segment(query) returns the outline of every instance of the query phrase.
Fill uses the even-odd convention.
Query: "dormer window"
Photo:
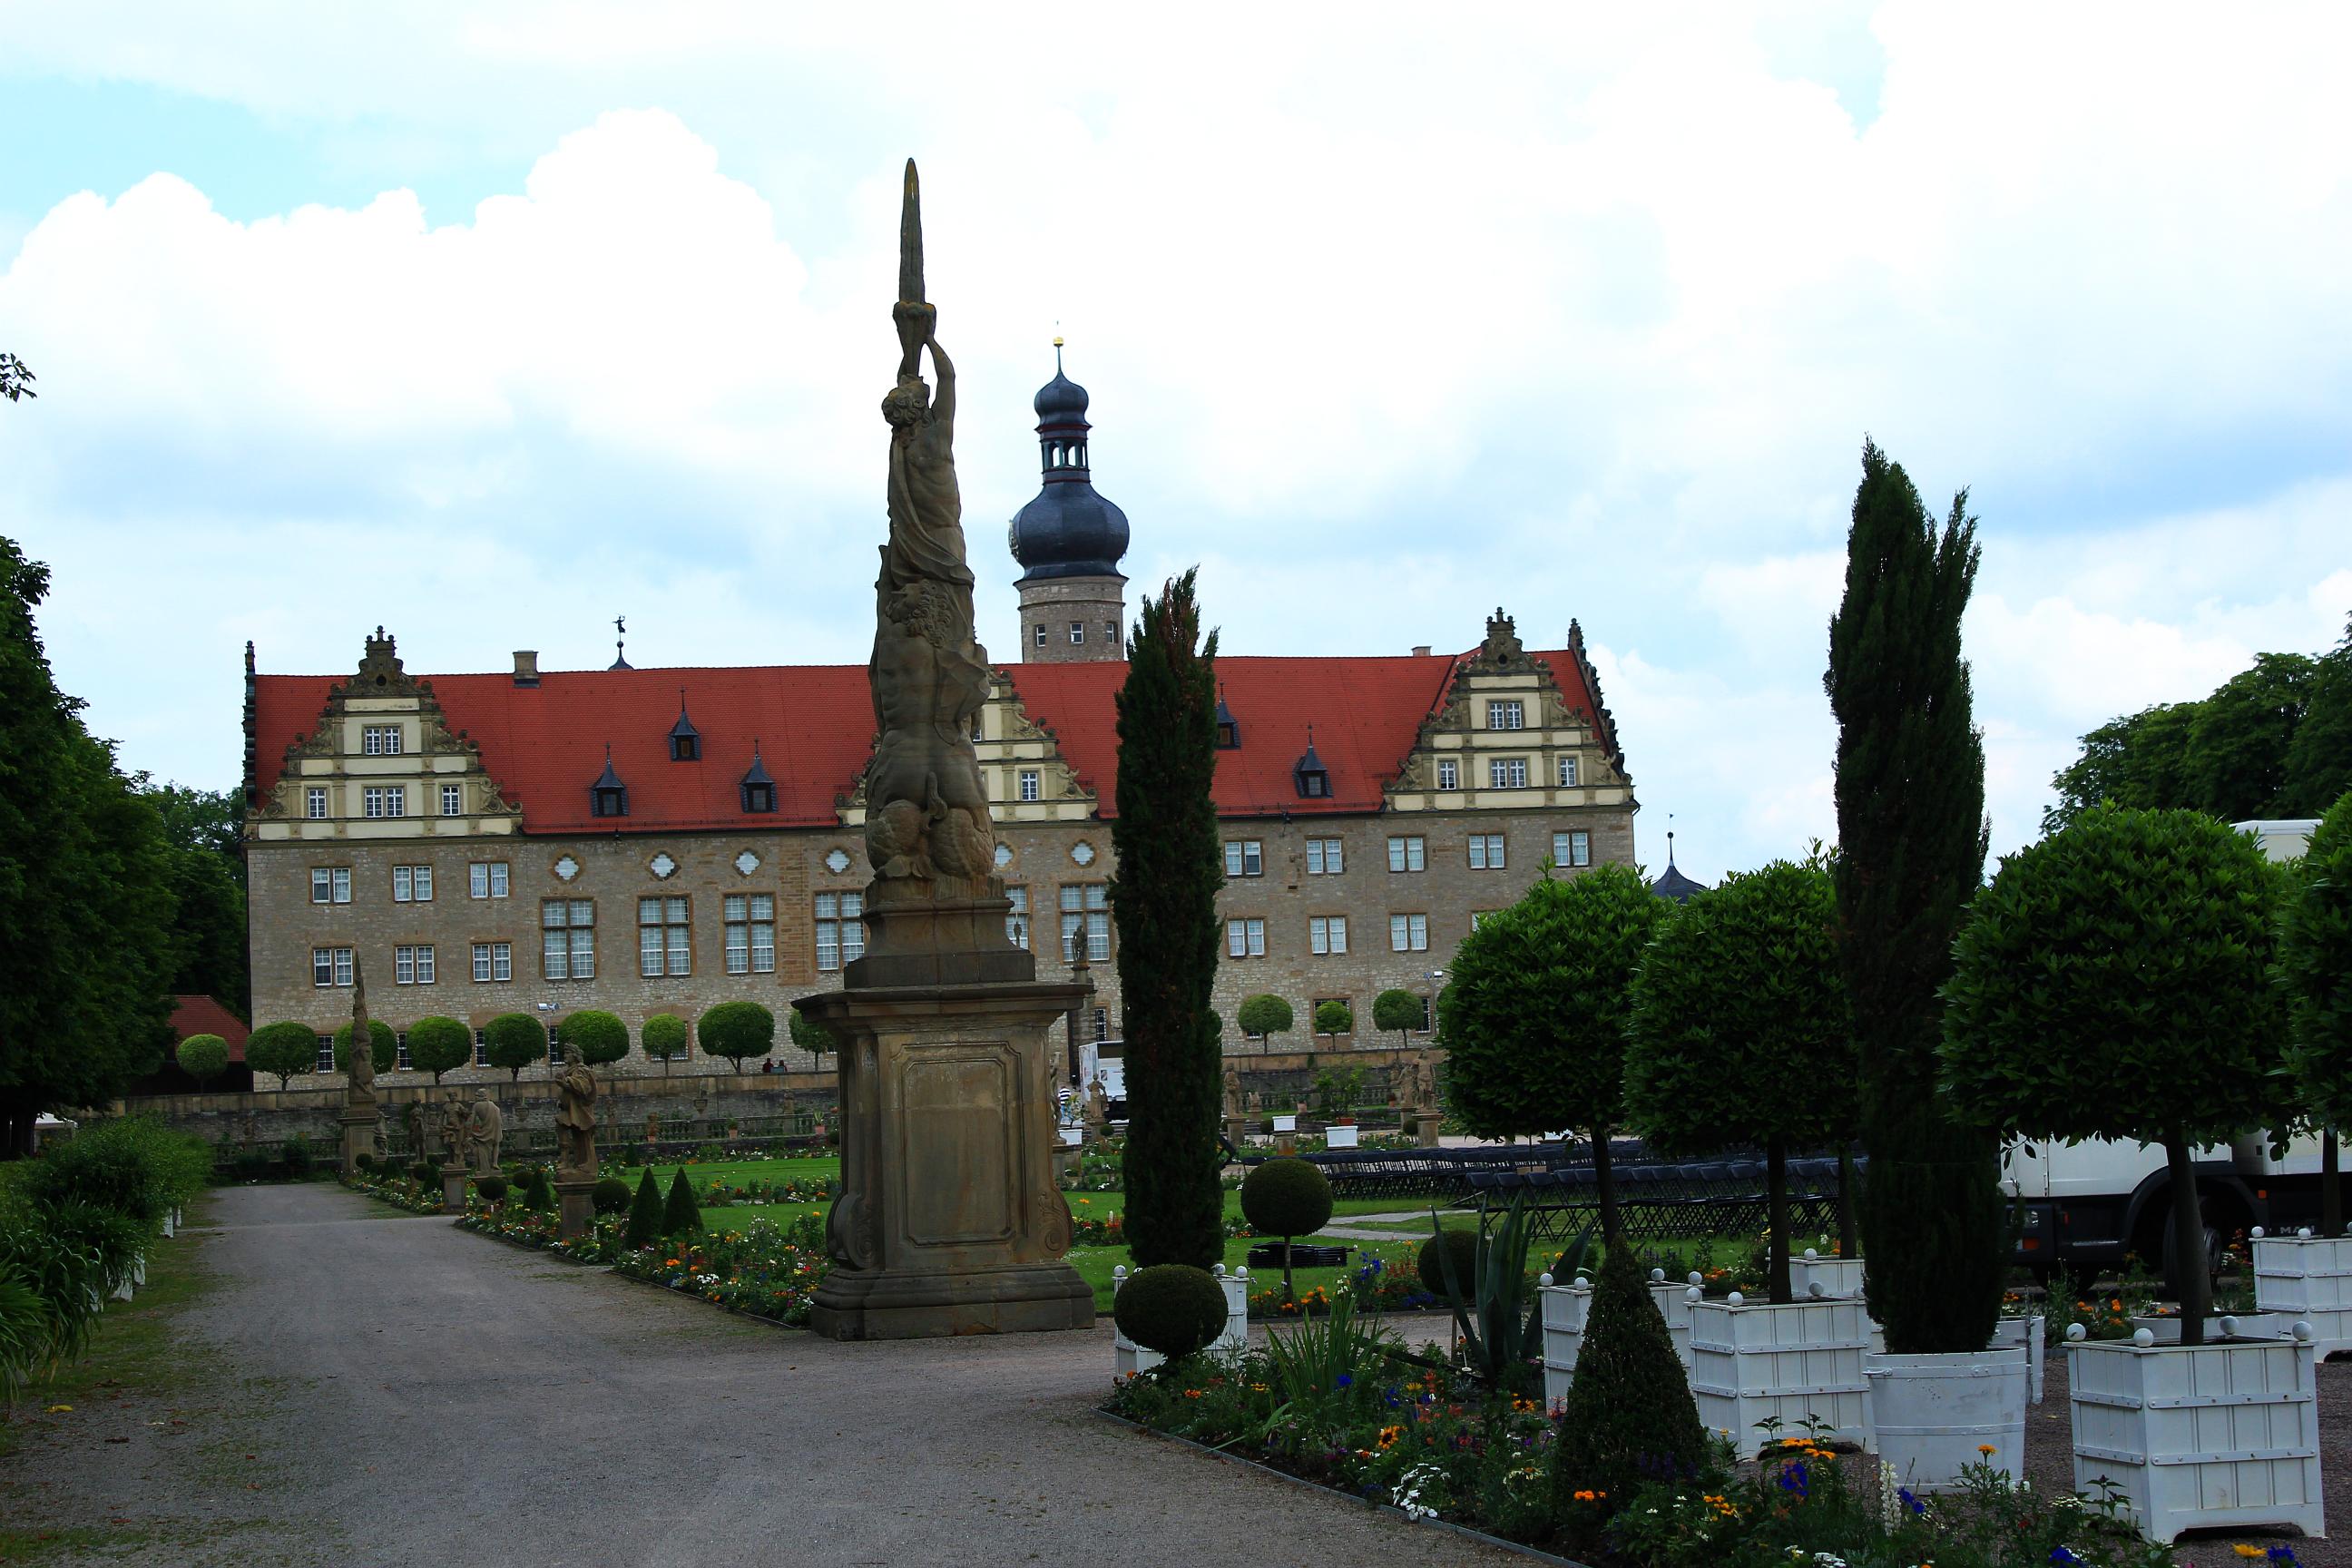
[[[700,760],[700,738],[686,711],[684,694],[681,689],[681,710],[668,735],[670,757],[673,762],[689,762]]]
[[[625,816],[628,815],[628,791],[613,767],[608,744],[604,770],[592,787],[592,815],[596,817]]]
[[[1312,730],[1309,726],[1307,749],[1294,766],[1294,779],[1298,797],[1305,799],[1328,799],[1331,794],[1329,772],[1318,756],[1313,742]]]
[[[747,814],[771,814],[776,811],[776,785],[763,765],[756,741],[754,756],[751,766],[740,781],[741,809]]]
[[[1237,720],[1225,702],[1221,690],[1215,712],[1215,747],[1219,750],[1237,750],[1241,742]]]

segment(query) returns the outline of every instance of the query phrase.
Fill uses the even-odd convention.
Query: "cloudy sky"
[[[417,670],[498,669],[522,646],[551,668],[602,667],[621,612],[637,665],[864,661],[880,502],[899,161],[922,162],[931,292],[963,378],[959,451],[986,641],[1013,658],[1013,567],[996,528],[1036,490],[1031,395],[1059,330],[1094,400],[1096,477],[1133,520],[1136,592],[1193,562],[1232,651],[1369,654],[1472,646],[1497,604],[1545,647],[1581,619],[1639,786],[1643,858],[1658,866],[1670,812],[1685,868],[1710,879],[1829,834],[1832,731],[1819,679],[1864,432],[1904,463],[1939,510],[1964,484],[1982,521],[1984,567],[1969,627],[1999,849],[2026,842],[2076,734],[2118,711],[2202,693],[2263,649],[2330,646],[2352,606],[2352,12],[2344,7],[1821,5],[1488,8],[1366,5],[1065,9],[1032,26],[996,8],[241,4],[143,5],[0,6],[0,343],[37,369],[40,400],[0,408],[0,526],[57,572],[44,622],[55,664],[131,767],[215,787],[236,779],[242,644],[270,671],[344,671],[382,621]]]

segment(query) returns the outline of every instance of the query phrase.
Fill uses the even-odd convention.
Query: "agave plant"
[[[1498,1225],[1480,1230],[1469,1280],[1464,1280],[1451,1250],[1440,1246],[1437,1256],[1459,1333],[1464,1368],[1489,1388],[1500,1392],[1521,1392],[1532,1384],[1541,1348],[1542,1324],[1539,1300],[1526,1273],[1533,1237],[1523,1197],[1515,1197]],[[1589,1226],[1563,1252],[1559,1267],[1572,1270],[1580,1260],[1591,1237]],[[1432,1213],[1433,1232],[1442,1229],[1436,1214]]]
[[[1321,1318],[1302,1318],[1295,1327],[1269,1329],[1265,1343],[1271,1381],[1280,1392],[1284,1407],[1306,1405],[1330,1396],[1376,1370],[1391,1352],[1401,1349],[1396,1334],[1374,1313],[1360,1313],[1351,1293],[1344,1289],[1334,1291],[1329,1312]]]

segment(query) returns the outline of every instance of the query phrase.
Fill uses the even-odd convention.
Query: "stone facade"
[[[1029,579],[1019,584],[1019,657],[1024,663],[1120,660],[1124,658],[1125,606],[1123,576]]]

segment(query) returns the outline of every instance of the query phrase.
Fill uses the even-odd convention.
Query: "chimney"
[[[1411,650],[1413,657],[1430,657],[1432,652],[1432,645],[1416,645]]]
[[[515,650],[513,654],[512,685],[520,688],[538,688],[540,682],[537,650]]]

